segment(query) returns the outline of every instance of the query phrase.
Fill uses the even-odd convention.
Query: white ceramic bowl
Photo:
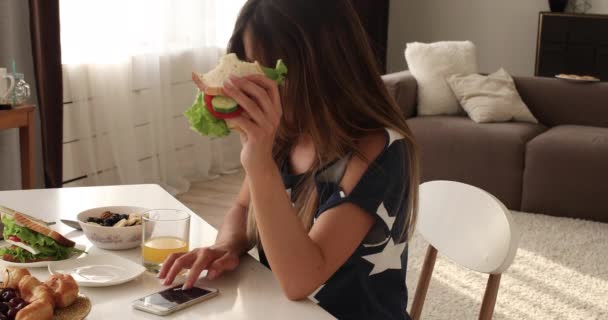
[[[103,212],[108,211],[115,213],[125,214],[136,213],[142,213],[149,210],[145,208],[128,206],[108,206],[102,207],[94,208],[81,212],[77,215],[77,219],[84,233],[91,243],[97,247],[102,249],[113,250],[122,250],[135,248],[141,245],[142,239],[142,224],[138,225],[125,227],[107,227],[86,223],[88,217],[100,217]]]

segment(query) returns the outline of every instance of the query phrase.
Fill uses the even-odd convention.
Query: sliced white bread
[[[5,207],[0,207],[0,212],[2,216],[7,216],[13,219],[17,225],[31,229],[31,230],[51,238],[61,245],[67,247],[74,247],[75,243],[71,240],[66,238],[59,233],[51,229],[42,221],[25,214],[16,211]]]
[[[259,74],[264,75],[264,73],[257,61],[252,63],[246,62],[239,60],[236,54],[232,53],[223,56],[220,60],[219,64],[212,70],[204,74],[192,72],[192,78],[196,85],[206,94],[214,96],[223,94],[223,86],[225,81],[229,80],[230,76],[244,77],[245,76]]]

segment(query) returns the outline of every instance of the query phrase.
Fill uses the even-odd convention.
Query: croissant
[[[15,320],[49,320],[53,319],[54,309],[52,305],[46,301],[40,300],[36,300],[31,303],[25,307],[16,314]]]
[[[69,306],[75,301],[78,295],[79,288],[72,276],[64,274],[54,274],[44,283],[53,293],[54,299],[56,306],[61,308]]]
[[[59,274],[53,275],[43,284],[36,278],[29,273],[27,269],[7,267],[3,273],[4,286],[19,290],[20,296],[29,304],[17,312],[14,320],[52,320],[55,307],[67,307],[73,304],[77,298],[79,289],[77,284],[73,278],[69,275]]]
[[[36,278],[30,275],[24,275],[19,282],[18,287],[22,298],[30,304],[18,312],[15,319],[18,320],[29,319],[44,320],[48,320],[52,319],[55,305],[55,301],[52,290],[44,285]]]
[[[40,285],[38,286],[33,288],[32,293],[32,295],[29,300],[25,299],[27,302],[32,303],[38,301],[42,301],[49,304],[53,307],[54,310],[55,306],[55,301],[52,290],[46,286],[44,285]]]
[[[19,281],[25,276],[30,274],[28,270],[26,269],[10,267],[6,267],[3,273],[3,279],[4,287],[6,287],[16,289],[18,288]]]
[[[34,289],[42,284],[38,279],[30,275],[26,275],[21,278],[21,279],[18,284],[18,289],[22,298],[26,301],[30,302],[34,300],[32,298],[33,296],[33,291]]]

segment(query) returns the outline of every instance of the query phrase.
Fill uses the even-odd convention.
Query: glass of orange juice
[[[189,248],[190,214],[185,211],[170,209],[156,209],[144,212],[142,216],[143,220],[143,233],[142,256],[143,264],[146,269],[151,272],[158,273],[164,260],[172,253],[188,252]]]

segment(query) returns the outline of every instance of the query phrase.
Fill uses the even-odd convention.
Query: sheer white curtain
[[[61,24],[62,58],[64,66],[65,105],[64,130],[75,141],[64,154],[68,172],[84,172],[89,185],[113,184],[158,183],[174,193],[187,191],[190,181],[211,178],[216,175],[239,167],[240,140],[235,136],[219,139],[204,138],[189,130],[189,126],[182,114],[193,102],[196,90],[190,79],[190,71],[205,72],[214,66],[224,50],[243,0],[61,0]]]

